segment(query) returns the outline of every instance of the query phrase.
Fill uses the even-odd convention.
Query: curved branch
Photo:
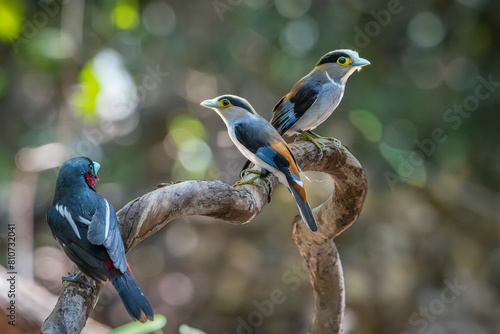
[[[364,171],[355,157],[344,149],[329,149],[321,160],[318,150],[308,151],[313,147],[301,145],[294,150],[304,171],[322,171],[330,175],[335,183],[335,188],[331,197],[325,202],[313,210],[319,227],[318,232],[312,232],[307,229],[299,215],[295,219],[292,237],[307,265],[315,299],[315,314],[309,332],[313,334],[328,333],[341,333],[345,306],[344,282],[343,271],[339,255],[333,239],[354,223],[360,214],[366,195],[367,183]],[[307,157],[307,162],[303,160]]]
[[[344,307],[344,295],[342,266],[333,239],[356,221],[361,210],[366,194],[367,187],[365,173],[356,158],[349,151],[333,146],[324,146],[322,159],[317,149],[311,142],[298,142],[290,145],[296,156],[299,164],[304,171],[319,171],[329,174],[335,182],[335,190],[328,200],[313,210],[319,227],[319,232],[310,232],[297,216],[293,226],[293,238],[307,263],[316,301],[315,315],[309,333],[340,333]],[[236,188],[219,181],[184,181],[171,184],[162,184],[156,189],[130,202],[117,212],[120,227],[125,246],[127,251],[149,236],[155,233],[169,222],[176,218],[200,215],[216,218],[232,224],[245,224],[252,220],[262,209],[267,202],[267,196],[260,187],[246,185]],[[77,324],[72,331],[76,333],[80,331],[97,301],[102,284],[89,280],[93,285],[93,290],[80,284],[66,283],[55,308],[42,327],[44,333],[62,333],[67,332],[60,326],[70,317],[77,317],[73,323]],[[273,176],[271,181],[275,187],[278,183],[277,178]],[[78,309],[78,314],[70,314],[71,309]],[[243,180],[251,178],[248,174]]]

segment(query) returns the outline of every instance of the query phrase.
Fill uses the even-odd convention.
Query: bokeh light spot
[[[187,99],[194,103],[199,104],[203,100],[209,97],[211,98],[216,95],[218,87],[216,77],[213,75],[196,71],[191,69],[186,75],[185,90]]]
[[[453,89],[459,91],[464,91],[472,88],[476,85],[479,72],[477,65],[472,62],[468,59],[463,57],[457,57],[449,62],[446,67],[444,71],[444,79],[447,85]]]
[[[206,135],[206,131],[204,125],[194,116],[187,114],[183,114],[174,118],[170,123],[168,127],[168,135],[165,142],[167,144],[169,138],[174,142],[177,147],[177,155],[176,170],[180,167],[190,174],[183,177],[203,177],[212,163],[212,151],[205,141]]]
[[[408,25],[408,35],[412,42],[421,47],[426,48],[435,46],[442,42],[445,36],[446,31],[441,19],[436,15],[432,13],[428,12],[423,12],[418,14],[412,18]]]
[[[152,34],[159,37],[164,37],[169,35],[174,29],[176,25],[176,16],[174,11],[171,6],[163,2],[156,1],[148,4],[143,11],[142,15],[144,27]]]
[[[111,16],[112,21],[117,28],[124,30],[131,30],[137,27],[139,23],[138,6],[137,1],[133,0],[120,0],[112,11]]]
[[[281,45],[285,51],[293,55],[300,56],[307,53],[316,44],[318,37],[318,26],[316,21],[307,15],[306,17],[289,22],[284,29],[281,38]]]
[[[158,247],[154,246],[144,246],[140,247],[137,247],[133,252],[129,258],[129,261],[133,261],[135,263],[133,265],[136,271],[140,271],[140,275],[147,277],[155,277],[161,274],[164,269],[165,264],[164,253],[158,251]]]
[[[279,13],[284,17],[293,19],[298,18],[302,16],[307,13],[311,6],[311,0],[274,0],[275,5]]]
[[[161,298],[167,303],[173,306],[181,306],[186,304],[190,302],[192,298],[194,291],[194,285],[189,277],[179,272],[174,272],[176,273],[167,274],[160,282],[158,287]]]
[[[406,119],[396,119],[391,122],[385,126],[383,136],[384,142],[393,147],[404,150],[410,150],[413,148],[415,140],[417,139],[417,129],[415,124]]]
[[[24,2],[16,0],[2,0],[0,3],[0,39],[7,41],[12,41],[18,38],[21,33],[22,29],[23,18],[24,12]]]
[[[104,49],[98,53],[95,57],[84,65],[79,77],[80,85],[80,89],[75,92],[72,101],[79,116],[86,121],[108,121],[106,134],[110,136],[122,136],[127,134],[134,130],[138,122],[128,123],[129,127],[120,126],[113,126],[113,123],[125,121],[133,115],[140,101],[144,99],[147,93],[146,88],[142,86],[137,88],[129,73],[125,67],[121,55],[115,51],[110,49]],[[136,95],[142,91],[142,95],[140,98]]]
[[[79,78],[81,89],[74,94],[72,101],[79,116],[83,119],[87,121],[97,121],[98,119],[96,112],[96,102],[97,96],[99,92],[100,86],[92,67],[92,61],[88,61],[84,66],[80,74]]]
[[[192,139],[184,142],[179,146],[179,152],[178,157],[179,161],[184,168],[190,172],[197,174],[202,175],[206,172],[212,161],[212,152],[209,146],[203,140],[197,139]]]
[[[40,30],[37,36],[28,46],[28,47],[32,53],[43,56],[47,58],[58,59],[63,59],[71,57],[74,53],[75,49],[75,45],[70,35],[65,31],[52,28],[47,28]]]
[[[382,136],[382,124],[375,115],[365,110],[354,110],[349,113],[349,118],[351,122],[364,136],[368,141],[376,142],[380,140]]]
[[[404,150],[395,148],[382,141],[379,146],[379,151],[386,161],[393,167],[402,182],[403,181],[414,186],[421,187],[425,186],[427,178],[426,170],[424,164],[424,159],[421,153],[415,150]],[[386,175],[386,181],[390,182],[392,181],[387,180],[387,172]]]
[[[177,145],[179,145],[188,140],[193,139],[206,139],[206,133],[204,125],[194,116],[187,114],[181,114],[173,119],[169,124],[168,129],[169,134]]]
[[[173,224],[167,231],[165,239],[165,243],[169,251],[173,254],[179,257],[182,257],[190,253],[195,250],[198,245],[199,238],[197,233],[195,229],[189,225],[183,224]]]
[[[51,143],[34,148],[26,147],[19,150],[15,157],[17,167],[21,170],[27,172],[36,172],[60,166],[67,158],[68,152],[69,154],[67,147],[60,143]]]

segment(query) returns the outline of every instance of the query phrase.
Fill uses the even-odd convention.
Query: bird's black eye
[[[224,99],[220,101],[220,105],[225,108],[229,107],[231,104],[231,103],[228,99]]]
[[[90,164],[89,166],[89,170],[92,171],[93,171],[94,167],[93,168],[93,164]]]
[[[339,57],[337,61],[338,64],[342,66],[345,66],[348,62],[346,58],[344,57]]]

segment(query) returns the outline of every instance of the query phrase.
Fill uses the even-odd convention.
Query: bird
[[[266,177],[269,172],[278,177],[279,181],[287,187],[294,197],[303,220],[312,231],[317,231],[317,224],[311,209],[307,201],[306,194],[300,176],[302,172],[297,164],[296,158],[284,140],[269,122],[257,114],[248,101],[243,98],[233,95],[223,95],[213,99],[200,102],[202,106],[215,110],[226,124],[230,138],[243,155],[257,166],[261,167],[260,177]],[[247,182],[240,182],[236,184],[252,183],[258,176]]]
[[[151,305],[134,278],[126,259],[124,246],[118,226],[117,216],[111,204],[103,197],[96,193],[97,172],[101,165],[86,157],[76,157],[65,162],[61,167],[57,178],[53,202],[47,213],[47,220],[54,238],[60,243],[66,255],[77,265],[80,270],[75,276],[63,276],[64,281],[87,283],[79,279],[82,272],[93,279],[100,281],[110,280],[116,289],[127,311],[134,320],[144,322],[148,319],[153,321],[153,311]]]
[[[329,52],[320,58],[314,69],[308,74],[299,80],[286,95],[282,97],[273,109],[273,116],[270,122],[276,128],[280,135],[288,135],[301,134],[308,140],[314,143],[322,154],[321,144],[315,139],[330,139],[336,141],[337,145],[341,146],[341,142],[333,138],[322,137],[312,131],[329,117],[338,106],[343,96],[347,80],[356,70],[360,71],[363,66],[371,65],[369,61],[360,57],[356,51],[345,49],[341,49]]]

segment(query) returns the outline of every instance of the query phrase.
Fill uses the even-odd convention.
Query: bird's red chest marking
[[[95,191],[97,190],[95,188],[96,184],[96,183],[99,179],[96,177],[88,173],[85,173],[84,175],[86,183],[90,186],[89,187]]]

